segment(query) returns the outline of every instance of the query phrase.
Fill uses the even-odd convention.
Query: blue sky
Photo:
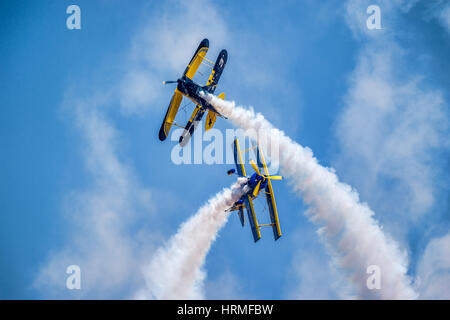
[[[450,240],[449,236],[448,133],[450,26],[449,5],[444,1],[378,1],[368,2],[318,1],[254,2],[214,1],[170,2],[76,1],[81,9],[82,30],[67,30],[66,25],[68,1],[44,1],[24,3],[8,1],[1,4],[0,88],[1,122],[1,233],[0,298],[128,298],[139,284],[142,264],[209,198],[233,181],[225,173],[231,165],[174,165],[170,157],[175,141],[160,142],[156,137],[173,89],[160,83],[178,78],[199,42],[206,36],[210,41],[209,59],[213,61],[222,47],[228,49],[229,59],[217,92],[225,91],[228,99],[257,110],[296,141],[311,148],[322,165],[334,167],[341,180],[352,185],[375,212],[375,217],[408,256],[410,276],[422,297],[449,298],[450,291],[437,285],[448,279]],[[207,255],[205,293],[206,298],[345,298],[349,289],[344,276],[333,263],[313,224],[303,215],[307,208],[290,189],[289,181],[274,184],[284,238],[274,243],[270,229],[263,233],[263,239],[254,245],[248,225],[243,231],[236,216],[232,216]],[[78,292],[65,290],[65,266],[78,263],[83,271],[83,289]],[[381,7],[382,30],[366,30],[366,7],[374,3]],[[98,211],[112,212],[106,225],[94,219]],[[215,126],[222,131],[233,126],[220,118]]]

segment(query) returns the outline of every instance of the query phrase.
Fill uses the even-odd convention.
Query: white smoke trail
[[[224,189],[212,198],[193,216],[181,225],[178,231],[168,242],[165,247],[160,248],[152,259],[149,265],[143,271],[147,286],[136,294],[135,298],[140,299],[203,299],[202,286],[205,275],[202,269],[207,253],[218,232],[228,220],[229,212],[224,211],[232,206],[243,194],[241,186],[245,181],[240,177],[237,182],[230,187]]]
[[[229,118],[235,125],[244,129],[251,138],[258,139],[262,148],[270,151],[274,144],[279,148],[279,162],[282,174],[292,180],[294,189],[299,193],[310,207],[308,211],[310,219],[320,227],[319,232],[335,259],[336,264],[346,272],[356,288],[359,298],[380,299],[415,299],[417,295],[410,285],[410,278],[406,275],[407,269],[407,262],[406,255],[401,253],[395,242],[387,237],[383,232],[381,227],[373,217],[373,213],[366,203],[360,202],[358,193],[348,185],[339,181],[333,169],[327,168],[320,165],[310,149],[302,146],[289,138],[281,131],[275,128],[259,113],[237,106],[232,102],[222,100],[212,95],[208,95],[207,99],[217,110]],[[377,265],[381,271],[381,289],[369,290],[367,286],[368,277],[367,268],[372,265]]]

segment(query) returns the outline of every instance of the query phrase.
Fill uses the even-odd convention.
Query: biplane
[[[252,149],[256,149],[256,155],[257,165],[253,160],[249,160],[254,172],[251,176],[247,176],[243,162],[238,139],[236,138],[233,143],[234,161],[237,168],[228,170],[228,176],[237,173],[238,177],[243,177],[247,179],[243,188],[245,194],[226,211],[237,211],[243,227],[245,223],[244,208],[246,209],[248,218],[254,241],[257,242],[261,237],[260,228],[268,226],[272,227],[275,241],[281,237],[281,232],[275,199],[273,190],[271,180],[281,180],[282,176],[270,176],[268,170],[264,157],[258,145],[254,145]],[[263,191],[267,202],[271,223],[269,224],[259,224],[257,220],[253,204],[253,200]]]
[[[196,106],[190,118],[185,126],[182,134],[179,139],[179,142],[182,147],[186,145],[200,122],[205,112],[208,111],[207,118],[205,124],[205,132],[212,128],[216,120],[216,116],[226,118],[203,98],[200,93],[209,93],[213,94],[216,88],[221,75],[227,61],[227,50],[221,50],[214,64],[205,57],[209,47],[209,43],[208,39],[203,39],[194,54],[183,74],[177,81],[164,81],[163,84],[177,83],[177,86],[169,104],[165,117],[159,132],[159,138],[162,142],[167,138],[172,124],[183,128],[174,121],[181,103],[184,96],[190,99]],[[205,61],[211,65],[213,64],[212,70],[205,86],[201,86],[192,80],[199,67]],[[226,94],[222,93],[217,96],[223,100]]]

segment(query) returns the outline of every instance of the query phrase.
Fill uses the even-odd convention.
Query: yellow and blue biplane
[[[254,240],[256,242],[261,238],[260,227],[271,226],[273,230],[274,238],[277,241],[281,236],[281,232],[275,199],[273,190],[271,180],[281,180],[282,176],[270,176],[267,167],[264,157],[258,145],[253,147],[256,151],[257,164],[251,159],[250,163],[255,172],[250,176],[246,176],[245,168],[243,162],[238,140],[236,137],[233,143],[234,160],[236,165],[236,170],[232,169],[228,170],[228,176],[236,173],[240,177],[248,178],[243,188],[245,194],[226,211],[237,211],[243,227],[245,223],[244,208],[246,208],[248,217]],[[271,222],[270,224],[258,224],[252,200],[254,200],[261,192],[265,194]]]
[[[219,53],[218,57],[212,68],[211,73],[205,86],[200,86],[192,80],[200,65],[205,61],[212,65],[213,63],[207,59],[205,57],[209,47],[209,43],[208,39],[203,39],[194,54],[183,74],[182,77],[175,81],[164,81],[163,84],[174,83],[178,83],[171,100],[161,127],[159,133],[159,138],[162,142],[167,138],[172,124],[183,128],[174,121],[184,95],[192,101],[196,106],[179,139],[179,143],[183,147],[187,144],[206,111],[208,110],[207,118],[205,124],[205,132],[212,128],[216,120],[217,115],[224,118],[220,113],[201,96],[201,93],[209,93],[213,94],[216,88],[221,75],[227,61],[227,51],[223,50]],[[226,94],[222,93],[217,96],[223,100]]]

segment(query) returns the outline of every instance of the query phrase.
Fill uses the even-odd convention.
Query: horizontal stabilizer
[[[210,110],[209,109],[205,123],[205,131],[207,131],[211,129],[215,123],[216,121],[216,113],[214,111]]]

